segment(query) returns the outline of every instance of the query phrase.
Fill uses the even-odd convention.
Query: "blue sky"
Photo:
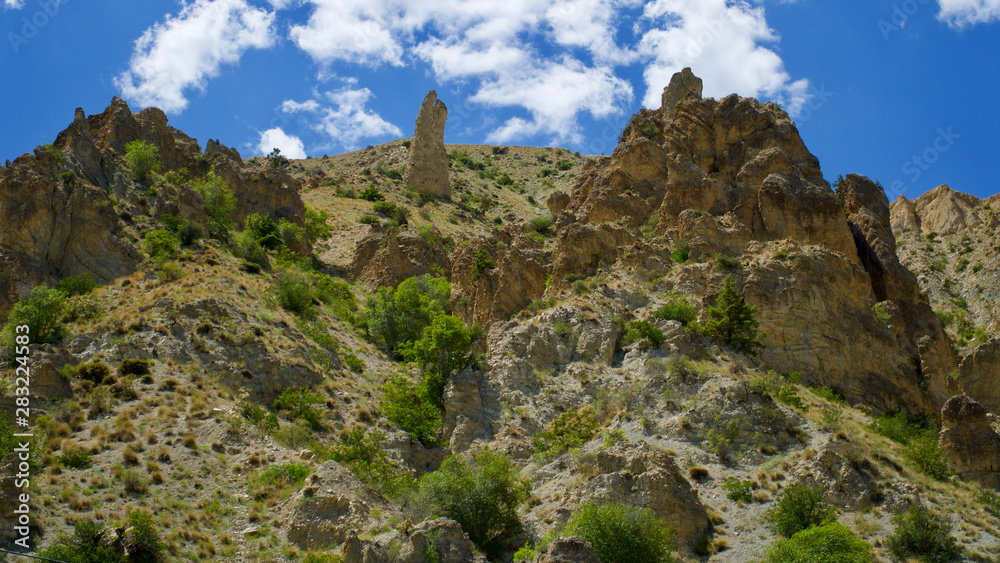
[[[278,145],[289,156],[332,154],[411,135],[417,107],[428,90],[435,89],[450,109],[446,142],[561,146],[589,154],[611,153],[618,132],[638,108],[659,106],[659,95],[672,73],[688,65],[704,80],[706,95],[721,97],[733,92],[779,102],[792,114],[809,149],[818,156],[828,181],[852,171],[880,180],[892,200],[900,193],[912,198],[941,183],[983,197],[1000,191],[991,169],[1000,159],[1000,111],[995,101],[1000,90],[1000,0],[750,0],[418,0],[165,0],[85,2],[81,0],[0,0],[4,86],[0,90],[0,160],[11,159],[54,137],[71,122],[76,106],[97,114],[117,95],[127,99],[134,111],[153,104],[165,110],[174,125],[203,142],[213,137],[251,157]]]

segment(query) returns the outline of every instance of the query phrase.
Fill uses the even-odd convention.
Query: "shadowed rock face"
[[[939,437],[939,445],[942,451],[949,459],[953,468],[963,480],[974,481],[996,488],[1000,486],[1000,437],[993,427],[986,409],[967,395],[959,395],[947,400],[941,412],[942,426]]]
[[[414,136],[410,149],[409,165],[406,180],[407,184],[420,192],[439,197],[449,197],[451,192],[447,155],[444,145],[444,131],[447,118],[447,108],[444,103],[437,99],[436,92],[432,90],[425,97],[417,117]]]

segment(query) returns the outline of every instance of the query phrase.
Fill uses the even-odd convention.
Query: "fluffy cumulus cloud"
[[[330,141],[329,145],[320,146],[319,150],[335,146],[342,146],[348,149],[358,148],[362,139],[391,135],[398,137],[404,135],[401,130],[366,107],[373,95],[368,88],[355,88],[349,84],[337,90],[327,92],[312,99],[302,102],[287,99],[280,107],[284,113],[293,115],[300,114],[304,123],[310,123],[313,129],[325,135]]]
[[[960,28],[976,24],[1000,21],[1000,0],[938,0],[941,8],[938,18],[953,27]]]
[[[177,113],[188,106],[187,91],[191,89],[204,89],[208,79],[218,75],[223,64],[236,64],[245,51],[252,48],[263,49],[272,46],[276,40],[273,13],[248,5],[245,0],[196,0],[185,5],[176,16],[168,16],[165,21],[150,28],[137,40],[128,69],[115,78],[114,82],[124,96],[142,105],[155,105],[168,112]]]
[[[24,0],[4,0],[4,7],[10,9],[21,9],[24,5]]]
[[[282,155],[288,158],[299,159],[306,158],[306,154],[304,149],[304,145],[300,138],[286,133],[282,128],[276,127],[265,131],[261,133],[260,141],[257,147],[257,153],[260,155],[266,155],[271,153],[275,148],[279,149]]]
[[[767,24],[763,8],[740,2],[732,3],[725,0],[657,0],[646,4],[643,16],[651,28],[643,34],[639,49],[650,60],[644,73],[647,89],[643,101],[645,107],[658,107],[662,90],[674,73],[689,65],[704,81],[705,95],[719,97],[736,92],[742,95],[761,96],[781,101],[794,117],[809,99],[807,80],[792,81],[779,56],[768,47],[779,39]]]

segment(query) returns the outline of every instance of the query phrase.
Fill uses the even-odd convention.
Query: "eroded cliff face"
[[[19,298],[27,295],[33,286],[55,282],[67,276],[87,274],[102,285],[134,272],[143,257],[138,248],[137,216],[148,215],[159,219],[166,213],[201,223],[207,218],[200,198],[187,184],[177,186],[158,181],[148,187],[135,182],[123,164],[127,143],[138,139],[157,147],[164,172],[185,168],[192,179],[213,170],[224,179],[237,197],[233,221],[240,225],[248,215],[256,212],[304,225],[304,210],[297,182],[282,170],[244,164],[238,152],[212,140],[203,154],[195,140],[169,125],[163,111],[153,107],[134,114],[123,100],[116,97],[104,112],[89,117],[79,108],[71,125],[58,135],[50,149],[42,147],[13,161],[0,178],[0,263],[5,274],[0,280],[0,316],[6,315]],[[302,240],[295,250],[308,252],[308,242]]]

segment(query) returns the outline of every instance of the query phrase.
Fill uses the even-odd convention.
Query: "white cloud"
[[[618,19],[616,9],[620,6],[639,5],[643,0],[620,0],[616,2],[609,0],[557,0],[546,12],[546,20],[551,28],[554,41],[565,46],[586,48],[598,62],[625,64],[633,62],[637,57],[637,53],[616,43],[615,34]]]
[[[295,0],[267,0],[272,6],[275,10],[281,10],[287,7],[292,4]]]
[[[265,49],[275,43],[274,14],[251,6],[244,0],[196,0],[192,3],[185,4],[178,15],[172,16],[148,29],[136,42],[129,68],[113,80],[125,97],[144,105],[155,105],[168,112],[181,112],[189,103],[185,92],[192,88],[204,90],[208,79],[218,75],[223,64],[236,64],[244,52],[252,48]]]
[[[4,7],[8,9],[21,9],[24,5],[24,0],[4,0]]]
[[[378,114],[366,107],[373,94],[368,88],[355,89],[348,85],[338,90],[326,92],[322,96],[323,100],[310,99],[302,103],[287,99],[281,106],[282,111],[289,114],[302,113],[312,114],[309,119],[313,129],[326,135],[331,140],[327,146],[341,146],[350,150],[358,147],[360,140],[388,136],[402,137],[403,133],[399,128],[385,120]]]
[[[939,20],[946,22],[949,26],[960,29],[969,26],[982,23],[989,23],[1000,20],[1000,0],[938,0],[941,10],[938,16]]]
[[[286,133],[279,126],[268,130],[261,133],[261,138],[257,148],[258,155],[267,155],[275,148],[279,149],[283,156],[294,159],[302,159],[307,157],[304,149],[304,145],[300,138]]]
[[[777,42],[778,37],[767,25],[764,9],[742,2],[731,3],[726,0],[656,0],[645,5],[644,18],[653,26],[643,34],[638,50],[650,60],[644,73],[647,89],[643,102],[646,107],[658,108],[662,89],[668,84],[672,74],[688,66],[704,81],[706,96],[721,97],[735,92],[745,96],[761,96],[782,101],[793,118],[809,99],[807,79],[792,81],[780,57],[765,45]]]

